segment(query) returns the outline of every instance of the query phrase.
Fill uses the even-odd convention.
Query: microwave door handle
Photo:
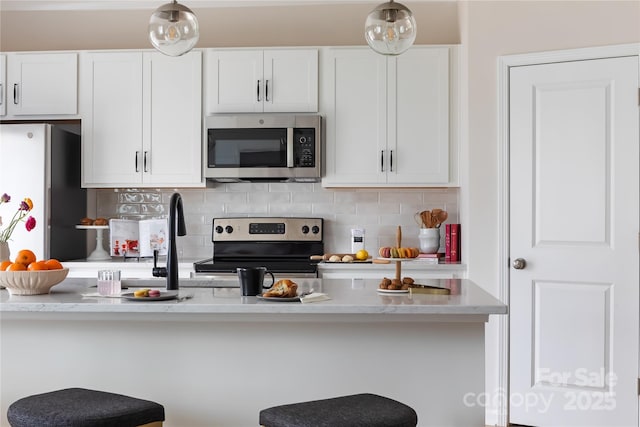
[[[287,142],[286,146],[287,152],[287,167],[290,168],[294,167],[294,155],[293,151],[294,141],[294,129],[290,127],[288,128],[287,129]]]

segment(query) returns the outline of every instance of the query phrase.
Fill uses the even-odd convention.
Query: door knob
[[[520,258],[516,258],[512,263],[513,268],[518,270],[523,269],[526,267],[526,263],[525,259]]]

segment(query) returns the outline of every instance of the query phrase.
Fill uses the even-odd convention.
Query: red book
[[[460,255],[460,224],[451,224],[450,239],[450,262],[457,262],[461,260]]]
[[[451,260],[451,224],[445,224],[445,262],[450,262]]]

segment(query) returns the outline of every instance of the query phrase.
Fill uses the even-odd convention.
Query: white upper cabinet
[[[142,52],[100,52],[98,53],[83,53],[81,57],[80,73],[80,111],[82,118],[82,135],[83,157],[82,166],[83,186],[92,187],[109,187],[141,182],[142,157],[143,113]]]
[[[12,53],[7,55],[7,89],[8,114],[17,116],[66,115],[76,115],[78,111],[78,53]]]
[[[6,73],[6,55],[0,53],[0,116],[6,116],[6,98],[7,100],[6,94],[7,90]]]
[[[205,84],[206,88],[206,114],[225,113],[280,112],[318,112],[318,49],[233,50],[219,49],[207,49],[206,56]]]
[[[202,186],[201,161],[202,132],[201,125],[201,52],[194,51],[177,58],[170,58],[156,52],[84,52],[81,57],[81,108],[83,141],[83,187],[152,186]]]
[[[152,95],[145,97],[144,116],[143,163],[143,181],[148,184],[161,185],[200,185],[202,181],[202,80],[202,53],[193,51],[180,57],[170,57],[158,52],[144,53],[144,92]]]
[[[417,46],[396,57],[381,56],[368,48],[332,48],[327,50],[323,63],[322,109],[326,114],[326,173],[322,183],[328,187],[368,187],[379,186],[416,187],[453,185],[454,181],[451,165],[450,113],[450,48]]]

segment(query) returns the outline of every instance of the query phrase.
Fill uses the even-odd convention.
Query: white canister
[[[420,247],[420,251],[423,253],[430,254],[437,253],[440,246],[440,228],[421,228],[419,236]]]
[[[365,228],[355,228],[351,230],[351,250],[353,254],[357,253],[359,250],[363,250],[365,247]]]

